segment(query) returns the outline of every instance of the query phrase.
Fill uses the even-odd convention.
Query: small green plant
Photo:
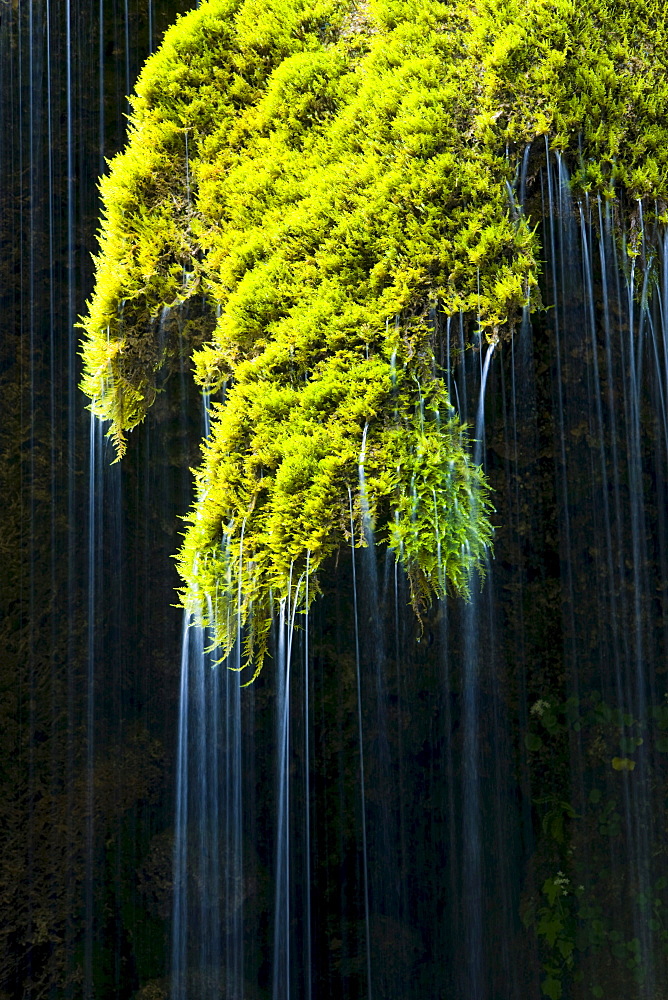
[[[552,1000],[562,1000],[564,977],[572,971],[574,965],[576,926],[573,902],[575,898],[569,878],[560,870],[544,880],[541,890],[541,899],[538,905],[525,916],[527,926],[534,924],[538,938],[544,943],[546,957],[543,963],[544,978],[541,983],[542,993]],[[580,894],[582,887],[578,887],[575,894]]]
[[[531,768],[553,768],[556,760],[570,761],[568,743],[576,736],[591,782],[577,809],[570,800],[570,769],[562,771],[566,780],[553,793],[535,798],[541,870],[540,892],[527,898],[523,915],[526,926],[533,929],[540,944],[544,995],[552,999],[567,996],[572,984],[587,990],[594,999],[606,995],[600,978],[612,976],[632,986],[644,984],[655,954],[668,954],[666,892],[668,880],[648,870],[646,886],[641,890],[631,883],[621,894],[610,852],[626,851],[636,832],[637,817],[629,814],[628,791],[639,778],[641,755],[653,781],[661,774],[652,758],[651,747],[661,753],[661,741],[668,724],[665,702],[649,705],[640,718],[605,700],[597,690],[583,698],[560,701],[551,693],[536,700],[529,710],[530,728],[524,740]],[[649,933],[645,941],[636,936],[640,925]]]

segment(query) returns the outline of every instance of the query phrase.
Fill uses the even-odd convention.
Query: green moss
[[[197,478],[197,497],[179,560],[187,602],[196,597],[228,650],[244,622],[250,662],[261,663],[271,595],[286,599],[309,568],[314,596],[321,562],[350,538],[349,490],[357,525],[368,503],[378,539],[393,547],[409,573],[415,606],[449,586],[464,594],[490,540],[490,507],[481,473],[468,459],[466,437],[451,410],[434,356],[433,312],[462,313],[493,342],[512,326],[536,287],[541,249],[531,220],[509,208],[508,192],[526,145],[543,136],[567,157],[579,189],[649,199],[656,214],[664,213],[668,166],[666,13],[658,2],[503,0],[473,5],[465,0],[372,0],[368,3],[285,0],[210,0],[177,22],[146,66],[134,97],[128,146],[101,183],[105,209],[95,293],[86,320],[84,388],[119,444],[150,407],[167,350],[157,333],[160,311],[200,295],[219,317],[211,339],[203,346],[193,337],[196,379],[209,390],[228,384],[225,404],[214,406],[212,431]],[[364,435],[366,497],[361,496],[358,465]]]

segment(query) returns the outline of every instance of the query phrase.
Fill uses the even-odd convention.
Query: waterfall
[[[356,692],[357,696],[357,726],[359,761],[359,776],[361,831],[364,914],[364,936],[366,960],[366,993],[371,998],[373,985],[371,960],[370,921],[368,845],[367,840],[367,799],[364,760],[364,743],[359,624],[357,580],[356,576],[355,535],[352,495],[349,490],[352,581]],[[363,480],[363,459],[360,459],[360,479]]]
[[[174,884],[171,961],[171,998],[183,1000],[193,995],[214,1000],[222,995],[237,1000],[244,997],[244,962],[243,909],[244,905],[241,724],[240,675],[217,661],[220,657],[206,633],[186,611],[183,626],[180,701],[177,741],[177,781],[174,838]]]
[[[114,467],[101,425],[87,414],[79,392],[78,319],[90,289],[98,199],[97,172],[125,139],[124,96],[148,51],[144,3],[119,20],[119,5],[35,0],[0,4],[0,225],[3,347],[1,360],[3,525],[3,684],[2,754],[8,768],[3,772],[1,991],[13,996],[129,996],[139,983],[164,975],[163,929],[155,923],[163,902],[148,903],[138,886],[164,826],[156,794],[161,768],[156,749],[165,712],[150,703],[156,670],[147,668],[149,639],[139,628],[140,617],[172,648],[177,635],[149,592],[149,566],[160,549],[167,559],[172,543],[144,503],[164,457],[156,454],[139,481],[131,469]],[[154,3],[154,39],[176,15],[177,3]],[[189,475],[172,474],[166,509],[187,503],[179,489]],[[168,608],[174,583],[159,588]],[[118,64],[128,65],[131,79],[116,77]],[[155,638],[152,643],[156,667],[162,656]]]
[[[471,459],[483,465],[491,483],[497,533],[483,579],[473,581],[470,602],[452,596],[412,614],[408,581],[395,554],[379,546],[370,501],[376,417],[361,416],[345,517],[350,546],[320,572],[315,602],[308,568],[294,571],[289,599],[276,603],[268,662],[254,684],[244,688],[243,634],[224,660],[202,608],[176,609],[173,559],[192,492],[191,474],[221,399],[192,388],[184,334],[200,303],[166,305],[152,318],[165,363],[152,411],[116,465],[105,426],[87,412],[79,390],[78,319],[90,294],[98,201],[96,176],[124,142],[128,96],[140,65],[178,14],[196,4],[173,1],[0,0],[0,373],[4,414],[0,434],[0,484],[3,497],[0,740],[0,996],[84,1000],[585,1000],[601,997],[658,1000],[668,976],[668,863],[664,849],[668,771],[668,237],[646,204],[573,193],[568,158],[546,139],[519,150],[516,182],[509,181],[509,218],[538,224],[543,252],[541,283],[515,324],[487,346],[472,316],[429,305],[436,369],[471,437]],[[195,214],[197,181],[190,144],[185,162],[188,211]],[[402,354],[394,348],[390,375],[396,389]]]

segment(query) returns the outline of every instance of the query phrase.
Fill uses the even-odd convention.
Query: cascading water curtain
[[[463,418],[472,415],[476,453],[495,487],[497,534],[485,581],[467,604],[453,600],[430,609],[417,627],[407,612],[407,584],[395,560],[375,549],[372,523],[362,518],[366,544],[334,569],[324,597],[303,616],[303,581],[293,581],[293,600],[277,609],[273,646],[275,662],[240,699],[253,690],[257,705],[241,722],[254,729],[254,751],[246,758],[241,736],[238,770],[259,768],[269,785],[252,808],[244,799],[241,830],[256,824],[254,875],[238,867],[245,897],[260,870],[267,878],[264,902],[250,901],[239,927],[248,944],[251,924],[269,920],[237,961],[222,940],[205,947],[200,929],[211,882],[193,874],[213,856],[204,836],[202,776],[218,781],[218,810],[227,794],[219,763],[217,780],[203,745],[214,722],[192,722],[223,677],[237,679],[223,664],[205,669],[207,697],[189,672],[188,742],[192,750],[187,793],[191,814],[177,823],[175,955],[187,912],[197,945],[197,975],[204,984],[206,968],[223,977],[241,961],[246,995],[359,997],[574,998],[624,995],[654,999],[666,973],[664,917],[668,872],[660,847],[665,814],[668,738],[665,684],[668,535],[665,512],[668,475],[668,269],[665,234],[644,227],[641,205],[626,233],[609,202],[573,198],[564,162],[534,149],[525,159],[512,205],[529,189],[541,215],[545,261],[541,292],[545,309],[525,314],[510,338],[493,349],[471,342],[459,316],[434,327],[449,384]],[[191,661],[206,662],[206,639],[191,628],[184,643]],[[220,726],[231,707],[218,689]],[[237,822],[236,806],[229,805],[220,824]],[[358,471],[363,496],[365,452],[362,442]],[[233,861],[220,851],[221,876]],[[189,897],[178,895],[187,869]],[[189,861],[178,851],[187,838]]]
[[[185,610],[183,623],[176,761],[176,791],[173,860],[173,894],[171,950],[171,1000],[187,1000],[195,994],[203,1000],[217,1000],[222,996],[231,1000],[245,1000],[244,879],[244,752],[242,744],[241,677],[242,634],[230,656],[223,658],[212,635],[197,622],[197,616]],[[205,439],[210,432],[210,397],[203,395],[203,419]]]
[[[466,603],[452,598],[413,617],[406,578],[392,555],[377,550],[365,499],[366,433],[361,433],[358,469],[361,509],[353,512],[352,547],[323,573],[323,595],[304,615],[307,581],[294,580],[290,600],[275,609],[272,657],[252,688],[242,689],[241,642],[223,663],[212,636],[184,615],[180,665],[170,557],[178,545],[176,519],[190,504],[189,466],[196,465],[201,416],[183,355],[166,378],[145,428],[134,433],[123,466],[112,465],[103,427],[84,411],[74,325],[90,293],[100,170],[124,141],[127,98],[139,65],[177,14],[196,4],[169,0],[0,0],[0,370],[3,394],[0,469],[4,514],[0,678],[0,996],[98,1000],[479,1000],[659,1000],[668,980],[668,860],[664,846],[668,790],[668,239],[646,204],[573,195],[565,159],[540,142],[526,150],[508,197],[511,220],[523,212],[539,226],[543,256],[539,297],[494,349],[481,343],[470,317],[431,312],[434,351],[451,398],[470,430],[494,491],[496,535],[485,581]],[[175,305],[157,317],[158,335],[180,344],[185,311]],[[195,197],[186,148],[187,204]]]
[[[502,467],[507,499],[492,575],[515,597],[511,606],[494,596],[506,623],[500,639],[508,664],[514,659],[510,704],[519,716],[518,778],[533,816],[529,862],[520,903],[525,926],[537,936],[540,989],[548,997],[628,995],[652,998],[667,972],[663,917],[668,883],[659,832],[665,821],[666,753],[665,727],[666,583],[666,331],[665,234],[644,225],[642,204],[621,207],[631,219],[630,227],[620,222],[620,205],[601,199],[574,200],[565,164],[559,155],[549,156],[540,173],[545,254],[543,297],[547,310],[517,330],[502,375],[503,437],[497,429],[489,443],[494,461]],[[513,572],[503,572],[499,557],[513,563]]]
[[[155,454],[138,483],[136,455],[122,473],[111,462],[100,424],[91,420],[79,391],[78,318],[90,293],[98,200],[97,175],[125,139],[127,96],[140,65],[167,25],[190,3],[156,0],[129,5],[117,0],[83,3],[78,0],[0,0],[0,304],[2,317],[0,473],[5,504],[3,520],[2,689],[15,694],[3,700],[1,756],[8,764],[3,780],[0,831],[0,992],[9,996],[128,997],[142,984],[165,976],[164,925],[158,922],[163,902],[152,904],[139,887],[167,824],[155,790],[160,774],[158,745],[167,746],[162,718],[172,715],[172,704],[160,705],[148,696],[157,674],[163,677],[160,642],[173,649],[173,631],[153,596],[141,601],[144,616],[154,624],[150,659],[138,627],[137,594],[147,595],[148,567],[168,534],[151,513],[143,524],[136,516],[165,456]],[[165,510],[186,502],[179,488],[187,473],[172,474]],[[167,609],[174,583],[166,581],[162,594]],[[158,453],[169,435],[157,433]]]
[[[207,634],[186,613],[184,621],[177,759],[177,785],[174,848],[174,896],[172,926],[172,998],[182,1000],[196,995],[203,998],[229,997],[238,1000],[244,998],[244,965],[243,910],[244,906],[240,688],[239,674],[218,663],[215,649],[211,649]]]

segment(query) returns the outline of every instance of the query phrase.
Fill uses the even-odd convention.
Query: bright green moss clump
[[[314,596],[319,566],[350,536],[350,504],[358,543],[367,504],[379,539],[393,546],[409,574],[415,606],[449,586],[464,594],[490,540],[489,505],[482,476],[467,457],[467,440],[452,412],[435,360],[432,313],[462,313],[492,342],[513,324],[536,284],[540,251],[532,223],[508,203],[524,146],[543,134],[570,159],[578,186],[612,195],[615,184],[663,209],[668,153],[665,13],[662,3],[513,0],[479,4],[458,0],[348,0],[210,0],[173,26],[159,52],[148,61],[136,90],[129,142],[102,183],[105,211],[95,293],[86,320],[84,387],[123,451],[123,435],[142,419],[155,394],[155,379],[168,351],[158,334],[160,311],[198,296],[218,318],[210,340],[193,337],[196,378],[208,390],[227,385],[225,403],[214,405],[212,431],[197,478],[197,498],[179,560],[188,602],[195,597],[228,649],[245,623],[249,661],[261,663],[270,597],[285,598],[309,569]],[[359,487],[362,440],[365,490]]]

